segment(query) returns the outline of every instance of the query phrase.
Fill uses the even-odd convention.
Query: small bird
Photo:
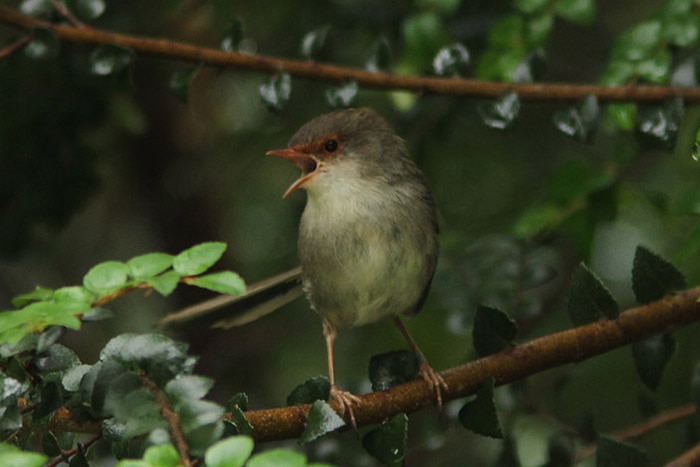
[[[338,330],[362,325],[388,317],[392,319],[420,360],[420,374],[434,391],[439,407],[442,403],[442,391],[448,389],[445,381],[433,370],[399,318],[400,315],[413,316],[420,310],[427,296],[438,258],[438,216],[434,197],[424,174],[407,155],[404,142],[378,113],[368,108],[339,110],[317,117],[300,128],[285,148],[266,153],[291,161],[301,172],[301,176],[285,191],[284,198],[301,187],[307,192],[307,201],[300,221],[298,247],[303,288],[313,309],[322,319],[327,350],[331,397],[339,402],[343,414],[347,411],[351,422],[355,425],[353,406],[361,404],[359,398],[336,387],[333,348]]]

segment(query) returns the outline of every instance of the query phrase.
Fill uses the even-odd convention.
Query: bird
[[[436,398],[436,405],[441,409],[443,392],[449,389],[444,379],[432,368],[401,320],[401,316],[414,316],[420,311],[427,297],[438,260],[439,221],[435,198],[425,175],[408,156],[405,143],[382,116],[369,107],[336,110],[319,116],[306,123],[292,136],[286,148],[267,151],[267,155],[276,156],[293,163],[300,171],[300,175],[283,194],[284,198],[300,189],[307,191],[307,200],[300,220],[297,244],[300,267],[253,285],[242,296],[221,296],[189,307],[160,320],[161,326],[194,322],[228,329],[252,321],[305,294],[313,310],[320,316],[326,347],[331,399],[337,401],[341,415],[347,414],[352,425],[356,427],[355,408],[362,404],[357,396],[338,387],[335,380],[334,346],[338,331],[371,323],[386,318],[391,319],[419,359],[419,376],[427,382]]]
[[[425,175],[408,156],[405,143],[381,115],[367,107],[337,110],[314,118],[300,128],[291,138],[286,148],[268,151],[268,155],[280,157],[294,164],[302,174],[284,193],[285,198],[300,188],[307,192],[307,201],[299,223],[298,247],[302,286],[312,308],[321,318],[327,353],[331,398],[338,402],[342,414],[348,412],[351,422],[355,425],[354,407],[361,404],[359,397],[338,388],[335,378],[334,343],[339,330],[363,325],[390,317],[420,360],[419,374],[430,386],[440,407],[442,403],[442,391],[449,389],[444,380],[430,365],[399,317],[416,315],[425,302],[437,264],[439,248],[439,225],[436,201]]]

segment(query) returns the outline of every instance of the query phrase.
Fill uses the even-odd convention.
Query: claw
[[[337,401],[340,407],[340,414],[343,418],[347,412],[351,424],[356,431],[357,429],[357,425],[353,409],[353,405],[357,406],[361,406],[361,400],[356,396],[349,392],[341,390],[334,384],[330,388],[330,398]]]
[[[450,390],[444,379],[428,364],[427,360],[423,358],[421,361],[418,373],[422,379],[426,381],[431,388],[431,390],[435,393],[436,401],[436,405],[439,411],[442,411],[442,392]]]

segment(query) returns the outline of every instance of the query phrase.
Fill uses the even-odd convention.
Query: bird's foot
[[[338,402],[340,410],[341,417],[344,417],[346,412],[347,412],[351,424],[356,431],[357,429],[356,421],[354,413],[353,406],[358,406],[361,404],[361,400],[356,396],[349,392],[341,390],[334,384],[330,387],[330,398]]]
[[[426,381],[435,395],[436,399],[436,404],[439,410],[442,411],[442,395],[443,391],[447,391],[449,389],[447,384],[443,378],[433,369],[425,359],[422,359],[420,365],[418,373],[422,379]]]

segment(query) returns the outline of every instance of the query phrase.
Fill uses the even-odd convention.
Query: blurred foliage
[[[426,309],[408,326],[435,368],[440,369],[474,358],[472,325],[481,304],[518,325],[517,342],[570,327],[567,306],[589,311],[598,301],[622,310],[635,304],[640,291],[654,291],[655,276],[629,274],[640,262],[665,277],[660,294],[680,284],[679,276],[696,285],[700,278],[700,198],[697,155],[693,157],[700,112],[677,99],[655,105],[631,103],[604,104],[589,96],[576,105],[530,103],[513,94],[487,100],[369,91],[354,83],[330,84],[230,70],[215,70],[138,56],[124,47],[79,45],[58,40],[49,30],[37,29],[24,49],[0,60],[0,255],[0,293],[5,300],[41,285],[28,302],[14,306],[44,308],[66,284],[80,282],[88,268],[107,259],[137,257],[148,251],[178,251],[207,239],[230,244],[222,261],[251,282],[295,265],[296,226],[305,198],[279,199],[295,170],[263,155],[267,150],[283,146],[299,125],[334,106],[370,105],[389,118],[432,183],[443,216],[442,255]],[[613,85],[645,83],[697,86],[699,10],[693,0],[595,2],[591,0],[526,0],[482,2],[452,0],[297,2],[247,1],[126,1],[74,0],[65,2],[74,14],[94,27],[233,50],[412,74],[438,74],[510,82],[596,82]],[[693,401],[698,392],[696,325],[678,332],[571,367],[560,368],[518,384],[479,393],[495,410],[503,441],[487,440],[455,427],[462,404],[449,404],[438,421],[433,413],[412,415],[405,449],[405,421],[399,416],[365,434],[360,444],[353,435],[322,438],[303,447],[309,459],[357,465],[373,462],[359,444],[387,463],[446,465],[565,465],[590,439],[586,433],[607,433],[639,422],[656,412]],[[277,406],[302,381],[325,371],[320,324],[303,300],[259,322],[232,331],[194,330],[182,336],[200,358],[195,368],[179,368],[190,383],[185,399],[172,386],[167,391],[190,414],[192,443],[202,447],[225,430],[245,433],[244,422],[219,425],[213,418],[235,391],[246,391],[252,408]],[[36,376],[44,389],[32,395],[41,415],[53,412],[58,397],[87,397],[115,421],[113,435],[152,431],[137,447],[125,442],[116,453],[165,466],[174,453],[150,417],[130,426],[124,403],[105,404],[100,383],[118,376],[126,393],[140,363],[102,352],[117,333],[146,333],[163,313],[204,297],[193,290],[177,290],[169,301],[124,296],[111,306],[120,318],[108,326],[83,322],[81,331],[57,333],[51,325],[17,356],[4,361],[0,408],[3,433],[17,429],[23,420],[16,401],[29,391],[30,378],[21,362],[44,358]],[[379,324],[343,334],[336,345],[336,362],[342,386],[355,391],[370,390],[367,363],[372,355],[401,347],[401,336]],[[642,438],[651,465],[667,461],[697,441],[696,419]],[[603,436],[599,462],[642,461],[638,449]],[[237,439],[199,451],[211,466],[224,456],[250,457],[249,441]],[[52,21],[64,21],[48,1],[15,0],[9,6]],[[59,433],[41,439],[47,457],[75,446],[75,439]],[[0,24],[0,44],[9,45],[22,35]],[[97,444],[81,455],[96,459],[112,456]],[[46,457],[24,452],[25,465],[41,465]],[[261,454],[290,460],[296,453],[274,449]],[[154,409],[147,393],[135,391],[130,397]],[[1,444],[2,456],[24,455],[12,446]],[[200,409],[213,419],[201,425],[192,412]],[[58,294],[77,301],[83,294],[72,288]],[[177,355],[184,352],[174,341],[160,342]],[[571,275],[579,298],[568,303]],[[94,376],[92,386],[79,389],[87,372]],[[511,331],[494,338],[509,345]],[[157,378],[164,392],[171,380]],[[638,244],[651,255],[638,257]]]

